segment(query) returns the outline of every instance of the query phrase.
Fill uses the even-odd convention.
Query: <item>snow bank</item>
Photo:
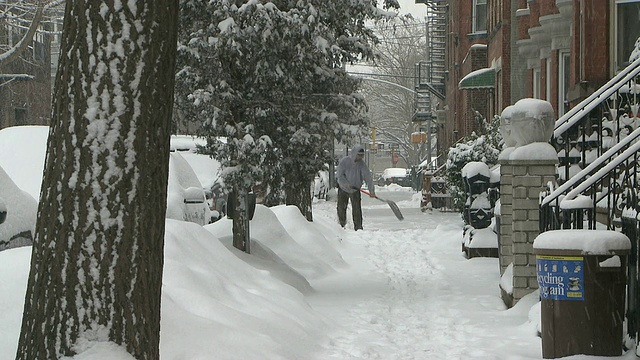
[[[307,221],[296,206],[291,206],[281,205],[269,208],[276,216],[287,233],[314,256],[322,260],[330,265],[334,268],[341,268],[347,265],[341,255],[317,227],[315,223]]]
[[[324,324],[307,304],[300,292],[274,278],[266,271],[257,269],[234,256],[212,233],[197,225],[168,219],[165,240],[165,260],[163,280],[161,348],[162,357],[170,359],[189,359],[202,358],[203,354],[216,359],[303,358],[316,339]]]
[[[298,242],[290,235],[275,213],[268,207],[258,204],[253,219],[250,223],[250,234],[253,248],[255,242],[264,248],[268,248],[276,254],[282,262],[300,274],[307,279],[315,279],[335,272],[335,268],[330,264],[338,261],[333,255],[327,258],[327,253],[322,253],[309,249],[300,243],[307,243],[306,240]],[[204,227],[209,231],[224,242],[228,243],[232,241],[231,225],[229,224],[232,220],[225,218]],[[315,234],[319,238],[322,234]]]

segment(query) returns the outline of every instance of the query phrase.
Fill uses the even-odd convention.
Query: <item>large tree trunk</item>
[[[66,6],[60,64],[56,80],[52,121],[23,319],[16,359],[54,359],[75,354],[84,343],[109,341],[120,344],[137,359],[159,359],[160,305],[171,114],[173,101],[178,0],[141,0],[130,2],[68,0]]]
[[[247,192],[243,190],[239,190],[235,187],[232,196],[232,205],[231,203],[233,214],[232,228],[233,236],[233,244],[235,248],[250,253],[249,244],[247,243],[249,228],[247,202]]]
[[[286,205],[293,205],[298,207],[302,214],[309,221],[313,221],[312,206],[312,198],[313,196],[311,192],[310,183],[313,180],[301,175],[299,176],[287,176],[286,183],[287,184],[286,191]]]

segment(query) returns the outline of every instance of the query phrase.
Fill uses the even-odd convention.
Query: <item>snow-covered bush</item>
[[[474,132],[453,147],[449,149],[445,175],[446,183],[448,190],[451,195],[454,209],[462,213],[465,205],[466,197],[462,174],[462,168],[468,163],[474,161],[482,162],[486,164],[490,167],[497,163],[498,157],[502,148],[503,140],[502,136],[498,130],[500,123],[500,117],[495,115],[492,121],[483,120],[481,124],[480,134]]]

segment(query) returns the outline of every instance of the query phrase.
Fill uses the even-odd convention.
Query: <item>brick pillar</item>
[[[513,263],[512,242],[512,190],[513,168],[510,160],[500,160],[500,215],[499,242],[499,256],[500,274],[503,275],[509,264]]]
[[[498,251],[500,273],[501,277],[506,276],[505,272],[509,265],[513,263],[512,240],[512,216],[513,190],[512,186],[513,180],[513,167],[512,163],[508,158],[508,151],[502,153],[499,160],[500,168],[500,209],[498,241],[499,246]],[[513,296],[504,289],[500,286],[502,300],[509,308],[513,306]]]
[[[555,179],[557,159],[540,159],[536,160],[524,159],[514,160],[513,157],[509,160],[512,167],[512,215],[511,230],[513,269],[513,305],[526,295],[538,288],[536,273],[536,260],[533,251],[533,241],[539,233],[539,195],[549,181],[555,183]]]

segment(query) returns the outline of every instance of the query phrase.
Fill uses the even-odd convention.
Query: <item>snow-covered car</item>
[[[329,172],[324,170],[320,170],[316,175],[314,181],[313,196],[318,199],[327,199],[327,196],[330,189]]]
[[[406,168],[386,168],[383,172],[377,182],[377,185],[380,186],[395,184],[405,187],[406,186],[411,186],[411,177]]]
[[[37,207],[37,203],[35,199],[16,185],[0,166],[0,212],[4,214],[4,220],[0,225],[0,251],[16,247],[32,245],[36,219]]]
[[[201,225],[205,225],[211,222],[211,216],[209,207],[207,203],[204,190],[193,169],[180,153],[171,153],[169,165],[169,179],[167,193],[167,208],[166,217],[178,220],[193,222]]]
[[[206,141],[204,138],[185,135],[173,135],[171,138],[171,152],[180,154],[193,170],[201,185],[205,195],[205,199],[210,211],[211,221],[216,221],[226,214],[226,198],[227,194],[220,173],[220,165],[218,161],[207,155],[197,153],[197,149],[198,145],[206,145]]]
[[[31,245],[33,241],[39,195],[40,191],[49,127],[45,126],[15,126],[6,128],[0,130],[0,202],[4,202],[6,215],[5,221],[0,224],[0,251],[12,248]]]

